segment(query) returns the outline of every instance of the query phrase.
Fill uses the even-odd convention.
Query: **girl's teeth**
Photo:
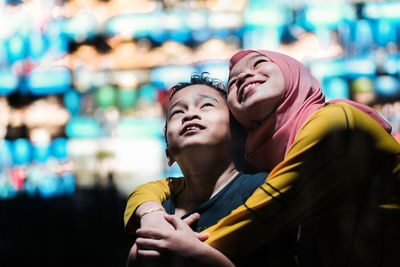
[[[245,92],[250,88],[255,86],[259,83],[254,83],[247,85],[244,89],[243,91]]]

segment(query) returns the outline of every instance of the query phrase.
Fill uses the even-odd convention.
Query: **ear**
[[[172,165],[175,161],[173,157],[169,151],[168,146],[165,150],[168,161],[168,166],[172,166]]]

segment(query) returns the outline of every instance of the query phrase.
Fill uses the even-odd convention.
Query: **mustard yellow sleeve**
[[[184,178],[166,178],[161,180],[150,182],[142,185],[133,190],[133,192],[129,195],[127,203],[124,214],[124,220],[125,230],[128,232],[132,232],[137,226],[134,220],[134,216],[132,216],[138,207],[145,202],[152,201],[156,201],[161,203],[167,199],[173,194],[178,193],[183,187]]]
[[[370,117],[355,109],[345,104],[332,104],[323,108],[312,115],[301,129],[283,161],[273,169],[262,186],[257,189],[245,203],[215,225],[203,231],[211,235],[205,242],[221,251],[232,259],[237,259],[276,237],[285,231],[312,219],[320,215],[330,207],[336,204],[331,202],[337,195],[347,191],[356,196],[364,194],[359,190],[364,190],[373,182],[375,190],[380,194],[372,205],[375,211],[380,207],[399,207],[400,155],[400,144]],[[349,203],[357,208],[359,204]]]

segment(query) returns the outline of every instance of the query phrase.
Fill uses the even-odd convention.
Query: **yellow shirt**
[[[319,257],[325,266],[391,266],[397,259],[397,254],[400,248],[400,144],[369,116],[345,103],[327,105],[313,114],[302,127],[283,161],[274,168],[267,178],[265,184],[256,190],[246,203],[221,220],[215,225],[203,231],[209,233],[210,237],[206,242],[234,259],[247,254],[290,228],[302,225],[318,244]],[[125,223],[128,230],[129,219],[135,210],[141,203],[152,200],[161,202],[170,196],[171,190],[179,190],[179,186],[171,186],[169,178],[138,187],[130,196],[125,214]]]

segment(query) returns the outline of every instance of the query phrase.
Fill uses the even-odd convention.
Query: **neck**
[[[197,152],[188,153],[183,157],[184,161],[178,161],[185,178],[185,188],[182,193],[179,194],[177,201],[177,209],[181,209],[182,215],[207,201],[215,195],[235,177],[239,172],[236,168],[233,160],[232,153],[230,150],[226,153],[221,153],[221,150],[216,149],[211,153],[206,154]],[[210,152],[210,148],[207,148],[207,152]]]

